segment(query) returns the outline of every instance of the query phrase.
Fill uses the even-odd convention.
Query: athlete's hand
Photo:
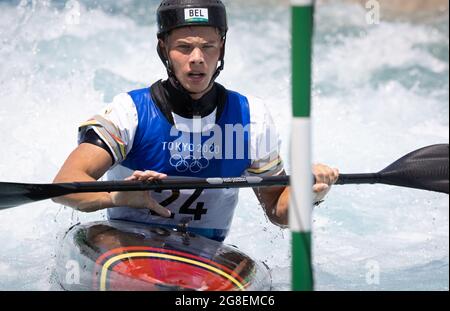
[[[171,214],[170,210],[162,206],[152,198],[149,191],[140,191],[138,192],[115,192],[111,193],[111,198],[114,205],[118,207],[123,206],[140,209],[149,209],[155,212],[161,216],[169,218]],[[163,179],[167,177],[167,175],[152,171],[135,171],[131,176],[125,179],[131,181],[150,181],[158,179]]]
[[[315,178],[316,182],[313,187],[314,197],[313,199],[314,203],[319,202],[326,196],[331,189],[331,187],[337,180],[339,176],[339,171],[335,168],[331,168],[325,165],[321,164],[315,164],[313,167],[313,174]]]
[[[148,170],[146,171],[136,171],[129,177],[124,180],[131,181],[150,181],[159,179],[163,179],[167,177],[167,175],[162,173],[160,173],[153,171]]]

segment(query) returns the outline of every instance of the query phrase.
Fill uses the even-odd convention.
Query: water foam
[[[81,0],[81,25],[67,25],[63,2],[22,1],[23,5],[0,3],[0,93],[2,100],[0,106],[1,139],[5,147],[0,155],[1,181],[50,182],[76,143],[77,125],[98,111],[116,93],[146,85],[166,75],[156,53],[154,18],[147,18],[141,1],[129,1],[124,6],[108,0],[99,7]],[[417,24],[386,22],[378,26],[365,25],[364,11],[358,6],[327,5],[317,8],[314,68],[314,159],[337,167],[346,172],[369,172],[379,170],[406,153],[423,146],[448,141],[448,55],[448,29],[440,24]],[[440,194],[383,186],[336,186],[323,206],[314,212],[314,260],[317,288],[326,290],[343,289],[448,289],[448,197]],[[219,81],[231,89],[262,98],[271,109],[283,141],[282,154],[289,172],[290,67],[289,8],[271,1],[264,6],[255,3],[228,1],[230,5],[230,32],[227,44],[226,68]],[[104,213],[82,214],[49,202],[42,202],[1,212],[0,238],[4,247],[0,257],[0,288],[44,290],[52,287],[51,274],[58,232],[79,221],[83,222],[104,218]],[[273,270],[275,290],[288,290],[290,280],[290,234],[275,227],[266,219],[251,190],[243,190],[228,243],[237,245],[251,256],[267,263]],[[367,284],[367,263],[375,261],[380,267],[380,284]]]

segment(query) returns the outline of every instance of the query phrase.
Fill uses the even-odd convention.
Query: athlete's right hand
[[[150,209],[158,214],[163,217],[169,218],[171,214],[170,210],[162,206],[152,198],[149,191],[140,191],[138,192],[115,192],[111,193],[112,204],[117,207],[124,206],[132,208],[143,209]],[[125,179],[126,180],[149,181],[157,179],[163,179],[167,177],[167,175],[159,173],[152,171],[135,171],[131,176]]]

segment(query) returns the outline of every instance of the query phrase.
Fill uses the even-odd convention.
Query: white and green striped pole
[[[293,117],[291,137],[291,198],[289,214],[289,221],[292,234],[292,291],[313,291],[313,277],[311,251],[311,233],[312,191],[311,162],[311,127],[310,123],[312,66],[312,41],[314,5],[313,0],[291,0],[292,20],[292,89]]]

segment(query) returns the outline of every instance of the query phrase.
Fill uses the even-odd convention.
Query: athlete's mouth
[[[187,74],[189,75],[188,76],[191,78],[202,78],[206,76],[206,74],[205,73],[197,72],[191,72]]]

